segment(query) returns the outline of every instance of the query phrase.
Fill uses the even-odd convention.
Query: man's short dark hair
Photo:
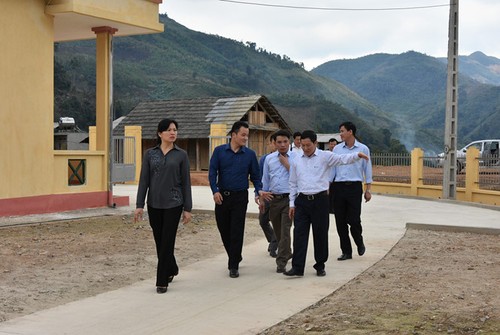
[[[348,131],[352,131],[354,137],[355,135],[356,137],[356,127],[352,122],[346,121],[348,122],[343,122],[343,123],[339,125],[339,130],[342,126]]]
[[[244,121],[236,121],[233,125],[230,132],[231,134],[234,133],[238,133],[241,127],[243,127],[248,129],[249,127],[248,123]]]
[[[329,143],[334,142],[336,142],[337,145],[339,143],[337,139],[333,138],[330,138],[329,141]]]
[[[309,138],[313,143],[317,141],[317,137],[316,133],[312,130],[306,130],[302,132],[301,136],[301,140],[308,138]]]
[[[290,139],[290,132],[284,129],[281,129],[277,131],[273,134],[275,141],[278,136],[288,137],[286,138]]]
[[[302,136],[301,132],[296,131],[296,132],[293,133],[293,137],[294,139],[298,136],[302,137],[300,136]]]

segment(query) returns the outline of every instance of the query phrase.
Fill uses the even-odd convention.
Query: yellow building
[[[3,2],[0,14],[0,36],[3,48],[0,57],[0,143],[2,150],[0,161],[0,216],[52,212],[110,205],[119,200],[113,198],[109,178],[109,162],[110,113],[112,97],[112,37],[163,32],[163,25],[159,22],[158,7],[160,0],[16,0]],[[53,142],[54,100],[54,43],[84,39],[96,39],[96,151],[55,151]]]

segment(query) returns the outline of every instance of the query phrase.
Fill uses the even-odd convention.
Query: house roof
[[[138,125],[142,126],[142,139],[155,139],[158,122],[165,118],[170,118],[176,120],[179,126],[178,139],[189,138],[207,138],[210,134],[210,123],[225,124],[230,126],[235,122],[244,119],[248,112],[252,110],[264,110],[273,121],[278,123],[280,128],[290,130],[288,125],[275,108],[265,96],[259,95],[250,95],[252,96],[221,98],[214,97],[208,98],[151,101],[139,103],[115,129],[115,135],[123,135],[124,131],[124,126],[131,125]],[[250,129],[275,131],[277,128],[267,124],[265,125],[250,125]]]

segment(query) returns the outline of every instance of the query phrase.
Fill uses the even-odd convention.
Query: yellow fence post
[[[465,200],[472,202],[473,200],[473,195],[476,190],[479,189],[479,155],[480,153],[478,149],[474,147],[470,147],[467,151],[466,156],[466,171],[465,194]]]
[[[140,174],[142,163],[142,126],[124,126],[124,135],[127,137],[135,137],[135,177],[134,181],[125,182],[129,184],[137,185],[139,181]]]
[[[89,151],[95,151],[97,150],[96,143],[96,126],[89,126]]]
[[[423,184],[423,157],[424,153],[422,149],[418,148],[414,148],[411,153],[411,185],[410,194],[414,196],[418,196],[419,191],[419,187]]]

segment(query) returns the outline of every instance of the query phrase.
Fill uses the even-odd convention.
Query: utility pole
[[[442,199],[456,199],[456,193],[457,157],[457,125],[458,103],[458,57],[459,5],[459,0],[450,0],[448,39],[447,78],[446,107],[445,116],[444,152],[445,158],[443,169],[443,186]]]

